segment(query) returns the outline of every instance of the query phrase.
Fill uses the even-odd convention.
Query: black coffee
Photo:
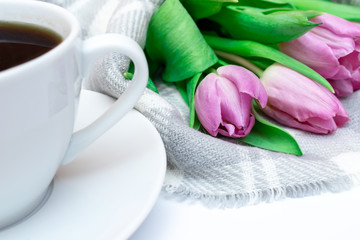
[[[62,39],[58,34],[51,30],[35,25],[22,23],[10,22],[0,22],[0,71],[7,69],[25,62],[35,58],[43,54],[58,45],[62,40]]]

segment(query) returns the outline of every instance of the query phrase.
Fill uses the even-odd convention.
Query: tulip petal
[[[315,27],[315,28],[311,30],[311,34],[315,35],[316,37],[328,45],[331,49],[336,58],[339,58],[345,56],[349,54],[355,50],[355,43],[352,37],[353,36],[346,36],[348,37],[337,35],[325,28],[320,27],[321,25],[319,27]]]
[[[336,96],[328,91],[325,91],[326,95],[327,93],[330,99],[331,97],[335,104],[336,102],[338,107],[336,111],[336,115],[334,117],[335,123],[336,121],[337,126],[342,126],[347,122],[351,119],[350,118],[347,113],[344,107],[341,103]]]
[[[329,82],[333,87],[335,91],[335,95],[338,97],[345,97],[350,95],[353,91],[354,90],[352,85],[351,80],[334,80],[330,79]]]
[[[354,39],[355,43],[355,50],[358,52],[360,52],[360,38],[356,38]]]
[[[338,69],[338,72],[335,74],[330,78],[329,79],[337,80],[341,80],[348,79],[352,78],[352,74],[351,73],[345,66],[341,65],[339,65],[337,69]]]
[[[334,120],[338,127],[344,126],[350,119],[349,116],[338,115],[334,117]]]
[[[220,127],[218,132],[225,136],[234,137],[238,138],[247,136],[251,131],[255,123],[255,118],[252,113],[251,115],[250,113],[249,120],[247,126],[245,126],[241,128],[234,128],[234,133],[233,131],[231,135],[229,130],[228,132],[222,132],[222,130]],[[226,126],[227,129],[230,126]]]
[[[228,123],[232,123],[238,129],[244,129],[248,124],[249,118],[251,111],[251,104],[252,98],[246,94],[239,93],[236,87],[232,82],[225,78],[218,76],[216,83],[217,94],[221,100],[220,104],[221,112],[221,120],[222,120],[221,124]]]
[[[318,26],[324,28],[328,29],[337,35],[346,36],[360,37],[360,27],[357,25],[351,22],[339,17],[329,14],[323,14],[321,15],[310,19],[311,22],[318,23],[322,23],[322,24]]]
[[[234,65],[228,65],[220,67],[216,70],[221,76],[226,78],[232,82],[237,88],[238,92],[247,94],[253,98],[257,99],[262,107],[266,106],[267,99],[267,95],[266,91],[259,78],[255,74],[248,70],[242,67]]]
[[[263,110],[265,114],[282,124],[290,127],[300,129],[306,131],[315,133],[320,134],[324,134],[328,133],[326,130],[317,128],[304,122],[300,122],[287,113],[280,110],[268,104]]]
[[[279,47],[281,51],[303,63],[313,69],[325,78],[330,78],[338,72],[339,63],[337,58],[334,55],[330,47],[310,32],[308,32],[302,36],[292,41],[279,44]]]
[[[251,131],[255,123],[255,119],[254,115],[250,113],[249,120],[247,127],[245,128],[243,132],[239,132],[236,134],[240,135],[241,133],[241,137],[244,137],[248,135]]]
[[[286,109],[287,112],[295,118],[302,122],[309,118],[316,116],[325,119],[330,118],[335,116],[335,112],[338,108],[337,103],[332,99],[330,99],[323,86],[292,70],[279,64],[273,64],[265,70],[262,76],[262,81],[267,91],[269,99],[267,103],[270,103],[278,109]]]
[[[215,136],[219,133],[222,135],[232,137],[243,137],[247,135],[253,127],[255,120],[251,118],[251,106],[252,99],[251,96],[239,92],[233,82],[221,76],[211,73],[204,78],[200,83],[195,94],[195,107],[199,120],[204,127],[211,135]]]
[[[331,92],[321,85],[290,69],[279,64],[273,64],[265,70],[262,76],[262,80],[267,91],[269,98],[267,107],[263,111],[268,115],[283,124],[292,127],[316,133],[327,134],[335,131],[340,126],[344,125],[349,119],[349,117],[340,101]]]
[[[351,80],[353,87],[354,91],[360,89],[360,80],[356,80],[352,79],[352,82]],[[360,70],[357,71],[357,75],[358,77],[360,73],[359,72]]]
[[[355,51],[350,54],[339,59],[339,63],[345,67],[347,69],[348,69],[352,76],[350,77],[355,78],[360,81],[358,74],[358,73],[360,66],[360,53]]]
[[[219,127],[219,133],[222,135],[232,137],[234,136],[235,128],[236,127],[232,124],[228,123],[224,122],[226,123],[222,123]],[[223,127],[227,130],[222,130],[224,129],[221,127]]]
[[[196,112],[200,121],[204,127],[211,135],[216,136],[218,133],[218,127],[221,121],[221,111],[220,107],[221,101],[217,95],[216,83],[217,75],[212,73],[205,78],[200,83],[197,89],[195,96],[195,106]]]
[[[351,80],[353,91],[360,89],[360,53],[354,51],[354,52],[344,57],[339,59],[339,62],[348,70],[351,75],[352,76],[346,78]]]
[[[306,122],[306,124],[308,124],[312,126],[317,129],[318,129],[319,132],[323,131],[323,133],[328,134],[333,132],[337,130],[337,125],[334,119],[333,118],[325,119],[315,117],[313,118],[309,118]]]

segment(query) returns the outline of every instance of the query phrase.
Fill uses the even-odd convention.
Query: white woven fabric
[[[336,192],[348,189],[360,182],[360,111],[358,105],[360,101],[360,91],[342,101],[349,114],[351,119],[350,123],[340,129],[334,134],[327,136],[321,136],[290,129],[288,129],[298,141],[305,155],[301,157],[271,152],[251,147],[209,136],[187,127],[188,109],[176,89],[159,81],[155,81],[161,94],[159,95],[147,89],[135,108],[152,122],[161,135],[166,147],[168,159],[168,169],[163,191],[168,193],[172,196],[187,199],[198,199],[208,205],[220,207],[230,207],[280,199],[286,197],[299,197],[316,194],[326,191]],[[148,24],[151,17],[163,0],[53,0],[49,1],[58,4],[72,11],[79,19],[83,27],[84,36],[88,37],[105,32],[114,32],[124,34],[131,37],[144,46]],[[113,54],[103,59],[86,82],[86,87],[117,98],[126,87],[128,82],[123,79],[123,73],[127,70],[129,62],[126,57],[117,54]]]

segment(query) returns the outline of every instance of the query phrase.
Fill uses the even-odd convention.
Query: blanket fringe
[[[253,192],[222,195],[217,196],[197,193],[198,192],[193,192],[181,185],[175,187],[170,184],[164,184],[162,193],[165,197],[174,199],[178,201],[187,202],[200,202],[208,208],[236,208],[264,203],[269,203],[286,199],[287,198],[300,198],[320,195],[326,193],[338,193],[350,190],[354,187],[360,186],[360,173],[328,181],[323,181],[304,184],[298,184],[285,187],[276,187],[265,190],[253,191]]]

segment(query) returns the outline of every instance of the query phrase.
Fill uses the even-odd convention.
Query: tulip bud
[[[339,127],[344,125],[349,119],[349,117],[340,101],[328,89],[297,72],[280,64],[273,64],[264,71],[261,80],[268,94],[268,101],[267,105],[263,110],[265,114],[283,124],[292,127],[319,134],[328,134],[335,131]]]
[[[295,40],[278,44],[281,51],[305,64],[327,79],[334,89],[337,96],[340,97],[349,95],[354,91],[360,88],[360,27],[355,24],[338,17],[328,14],[324,14],[309,20],[315,23],[323,23],[314,28],[304,35]]]
[[[219,134],[230,137],[244,137],[249,134],[255,122],[255,118],[251,112],[252,99],[254,98],[258,100],[261,106],[265,107],[267,100],[267,95],[263,86],[257,76],[248,70],[242,67],[233,65],[227,65],[217,69],[218,75],[214,73],[210,73],[202,80],[197,88],[195,95],[195,107],[197,115],[202,125],[211,135],[216,136]]]

